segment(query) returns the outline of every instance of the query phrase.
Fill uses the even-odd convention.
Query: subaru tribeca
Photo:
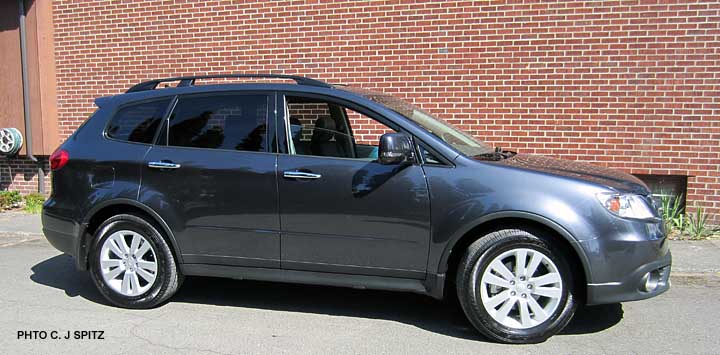
[[[559,332],[570,320],[578,306],[645,299],[668,291],[671,257],[663,226],[647,186],[631,175],[591,165],[512,152],[486,144],[409,103],[386,94],[327,83],[300,76],[259,74],[185,77],[153,80],[135,85],[124,94],[96,99],[97,111],[51,155],[52,195],[43,206],[43,231],[52,246],[74,257],[78,269],[88,270],[99,291],[110,303],[127,308],[150,308],[165,302],[178,290],[186,274],[414,292],[437,298],[456,297],[470,322],[489,339],[510,343],[538,343]],[[252,78],[289,80],[296,83],[246,82]]]

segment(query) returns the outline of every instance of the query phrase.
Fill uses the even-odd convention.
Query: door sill
[[[327,263],[313,262],[308,262],[289,260],[283,260],[281,263],[283,269],[291,270],[317,272],[321,273],[332,274],[378,276],[379,277],[416,279],[421,280],[426,279],[426,273],[421,271],[400,269],[377,267],[358,266],[352,265],[343,265]]]

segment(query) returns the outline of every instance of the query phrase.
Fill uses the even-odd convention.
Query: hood
[[[649,194],[649,189],[641,180],[629,174],[615,170],[589,164],[534,155],[519,154],[510,158],[501,160],[496,162],[498,164],[565,177],[586,181],[606,186],[614,189],[620,192],[629,192],[644,195]]]

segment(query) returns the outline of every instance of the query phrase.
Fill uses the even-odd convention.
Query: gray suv
[[[139,83],[120,95],[96,99],[97,111],[51,156],[52,194],[42,209],[43,231],[52,245],[75,258],[77,267],[90,273],[99,291],[114,305],[131,308],[152,308],[169,299],[179,288],[185,275],[210,276],[415,292],[437,298],[456,297],[471,323],[489,339],[511,343],[541,342],[560,331],[570,321],[578,306],[637,300],[655,296],[668,290],[671,257],[662,222],[646,185],[631,175],[590,165],[512,152],[488,145],[407,102],[382,93],[336,85],[300,76],[259,74],[168,78]],[[295,83],[267,82],[267,78],[284,79]]]

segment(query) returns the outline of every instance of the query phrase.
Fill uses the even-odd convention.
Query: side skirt
[[[344,287],[360,289],[370,289],[409,292],[427,295],[436,298],[442,298],[442,288],[439,293],[435,290],[437,283],[438,275],[431,275],[430,279],[434,280],[430,285],[424,280],[372,276],[362,275],[340,274],[292,270],[249,267],[204,264],[182,264],[181,268],[184,275],[197,276],[204,276],[266,281]]]

